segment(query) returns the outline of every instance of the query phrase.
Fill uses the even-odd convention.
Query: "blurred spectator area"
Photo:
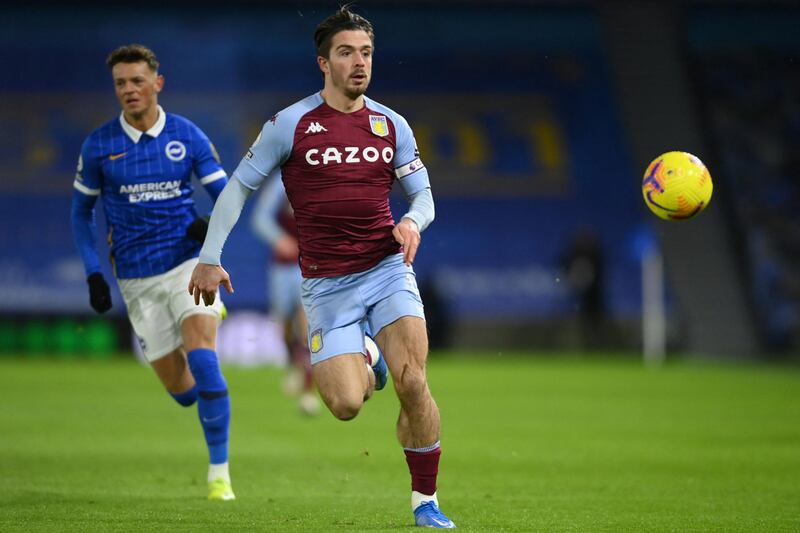
[[[460,346],[559,347],[572,334],[563,325],[587,316],[586,302],[567,281],[563,258],[575,236],[590,227],[602,260],[601,320],[620,332],[610,344],[636,348],[641,310],[640,263],[633,244],[643,225],[659,223],[644,209],[640,194],[641,171],[632,164],[630,135],[623,127],[607,49],[597,2],[515,2],[492,4],[367,2],[356,7],[374,23],[377,34],[374,77],[369,96],[402,112],[414,129],[422,156],[431,174],[437,219],[426,233],[414,268],[437,316],[437,339]],[[313,29],[334,5],[304,2],[215,6],[213,12],[170,1],[165,6],[88,5],[79,10],[62,7],[1,8],[0,26],[0,172],[0,314],[15,323],[22,316],[89,316],[84,273],[69,230],[71,187],[81,143],[89,132],[119,113],[105,59],[109,51],[122,43],[141,42],[157,51],[167,85],[159,100],[166,110],[187,116],[209,134],[230,174],[264,122],[277,111],[321,87],[312,40]],[[715,202],[729,203],[751,274],[752,296],[771,346],[798,346],[800,228],[796,211],[800,126],[797,9],[702,7],[684,3],[680,35],[686,35],[707,129],[719,161],[707,161],[717,184]],[[232,312],[266,311],[268,252],[251,233],[248,223],[240,223],[227,242],[223,259],[238,291],[224,300]],[[391,201],[397,217],[407,207],[399,191]],[[203,188],[195,194],[202,213],[211,207]],[[114,320],[125,320],[120,296],[115,292]],[[104,257],[104,219],[100,212],[98,242]],[[669,315],[671,325],[680,325],[681,317]],[[249,204],[241,218],[249,220]]]
[[[727,202],[732,223],[738,228],[739,244],[751,285],[752,299],[765,341],[773,349],[800,348],[800,184],[800,37],[800,10],[783,8],[761,9],[746,8],[734,9],[704,8],[693,11],[689,28],[690,53],[706,131],[717,161],[709,165],[718,184],[714,193]]]
[[[582,4],[543,7],[516,3],[497,9],[476,4],[461,6],[426,4],[423,11],[392,5],[365,4],[358,9],[372,20],[377,32],[374,77],[369,96],[402,112],[414,129],[422,157],[429,170],[436,202],[436,221],[427,232],[415,265],[420,284],[439,302],[454,337],[478,324],[497,335],[492,341],[510,342],[496,325],[513,324],[523,329],[534,322],[553,324],[578,310],[560,274],[560,256],[578,228],[593,226],[607,259],[607,309],[615,319],[636,322],[639,311],[638,262],[628,251],[629,236],[643,216],[636,171],[630,165],[595,11]],[[86,8],[79,13],[56,7],[35,11],[7,9],[0,21],[0,66],[9,74],[0,80],[0,130],[3,136],[0,161],[5,177],[0,184],[1,246],[13,252],[0,258],[0,313],[88,313],[84,274],[69,231],[69,209],[75,166],[82,141],[91,130],[119,113],[104,57],[120,43],[141,42],[156,50],[167,83],[159,99],[165,110],[186,115],[208,133],[221,155],[225,169],[231,173],[265,121],[278,110],[321,88],[312,37],[316,23],[332,9],[303,3],[275,7],[255,6],[213,14],[167,6],[155,18],[134,16],[130,9],[116,6]],[[238,291],[224,298],[231,312],[266,309],[268,253],[244,223],[240,223],[228,240],[223,258]],[[397,218],[407,207],[399,190],[391,202]],[[199,186],[196,195],[202,212],[210,207],[206,194]],[[99,235],[105,234],[103,215],[98,216]],[[115,292],[116,312],[121,315],[120,297]],[[526,335],[519,342],[537,342]],[[241,220],[250,218],[247,205]]]

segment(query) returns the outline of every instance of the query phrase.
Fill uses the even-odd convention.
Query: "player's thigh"
[[[352,282],[352,277],[345,276],[341,278],[304,279],[302,300],[308,322],[308,337],[312,364],[317,364],[325,360],[344,354],[364,353],[364,339],[365,321],[367,310],[358,291],[358,285]]]
[[[180,324],[180,328],[183,342],[184,349],[188,352],[200,348],[215,350],[216,346],[217,327],[220,320],[215,315],[203,313],[187,315]]]
[[[403,316],[380,330],[375,340],[384,355],[393,378],[396,383],[409,366],[415,369],[424,369],[428,352],[428,344],[426,324],[423,319],[413,316]]]
[[[151,363],[177,349],[183,344],[179,328],[170,311],[168,292],[164,290],[161,275],[147,278],[123,279],[118,280],[118,284],[128,311],[129,320],[138,339],[145,359]]]
[[[197,258],[185,262],[171,270],[164,275],[164,288],[168,293],[170,313],[175,324],[179,325],[182,340],[186,350],[191,350],[199,347],[214,349],[216,340],[216,329],[224,312],[224,305],[218,294],[213,304],[209,306],[195,304],[194,299],[186,290],[192,272],[197,262]]]
[[[361,353],[347,353],[326,359],[313,365],[312,369],[314,380],[324,401],[330,408],[338,401],[359,405],[363,402],[364,392],[367,387],[367,376],[364,357]]]
[[[369,309],[368,320],[368,329],[376,337],[382,329],[404,317],[416,317],[424,321],[424,309],[413,269],[402,262],[402,253],[386,257],[375,269],[371,270],[365,280],[361,289]]]

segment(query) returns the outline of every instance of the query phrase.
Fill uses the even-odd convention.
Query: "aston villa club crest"
[[[310,347],[312,353],[318,353],[323,347],[323,342],[322,333],[321,329],[317,329],[311,336],[311,340]]]
[[[386,116],[381,116],[369,115],[371,131],[376,135],[380,137],[386,137],[389,133],[387,121]]]

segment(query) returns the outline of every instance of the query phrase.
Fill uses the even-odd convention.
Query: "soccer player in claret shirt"
[[[438,508],[436,484],[440,454],[440,414],[429,390],[425,370],[428,345],[422,304],[411,265],[420,243],[420,234],[434,218],[434,208],[427,171],[419,157],[412,132],[404,117],[363,95],[370,81],[374,36],[370,22],[344,7],[321,23],[314,34],[319,67],[324,75],[324,89],[275,114],[265,125],[214,206],[207,237],[189,286],[197,303],[213,304],[219,284],[232,293],[231,279],[220,263],[223,244],[235,224],[247,197],[269,176],[281,176],[297,222],[304,307],[308,317],[314,380],[326,405],[336,418],[348,420],[356,416],[373,391],[385,385],[386,362],[401,406],[396,435],[404,449],[412,480],[411,499],[416,525],[443,528],[455,526]],[[395,225],[388,200],[394,179],[398,179],[410,203],[409,211]],[[366,357],[364,332],[373,331],[380,350],[387,356]]]
[[[214,148],[206,135],[188,119],[165,112],[157,103],[165,80],[158,72],[159,63],[154,53],[142,45],[127,45],[114,50],[107,59],[122,113],[93,132],[82,145],[74,186],[72,213],[73,234],[88,276],[91,306],[101,314],[112,307],[109,287],[102,273],[95,243],[95,201],[102,195],[108,226],[112,265],[132,324],[146,358],[173,399],[186,408],[196,403],[210,458],[208,473],[209,500],[234,500],[228,468],[228,443],[230,404],[226,382],[220,370],[215,348],[217,327],[224,310],[221,302],[199,309],[185,290],[207,229],[207,221],[197,215],[192,198],[193,187],[190,179],[193,173],[215,200],[228,181]]]

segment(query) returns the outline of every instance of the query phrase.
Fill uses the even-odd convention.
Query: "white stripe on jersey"
[[[199,180],[202,185],[205,185],[219,179],[226,177],[226,172],[221,169],[213,173],[201,178]]]
[[[91,189],[82,184],[76,180],[74,183],[74,188],[86,195],[91,196],[99,196],[101,193],[101,189]]]
[[[417,158],[407,164],[397,168],[395,170],[396,175],[398,179],[400,179],[421,169],[425,168],[420,158]]]

